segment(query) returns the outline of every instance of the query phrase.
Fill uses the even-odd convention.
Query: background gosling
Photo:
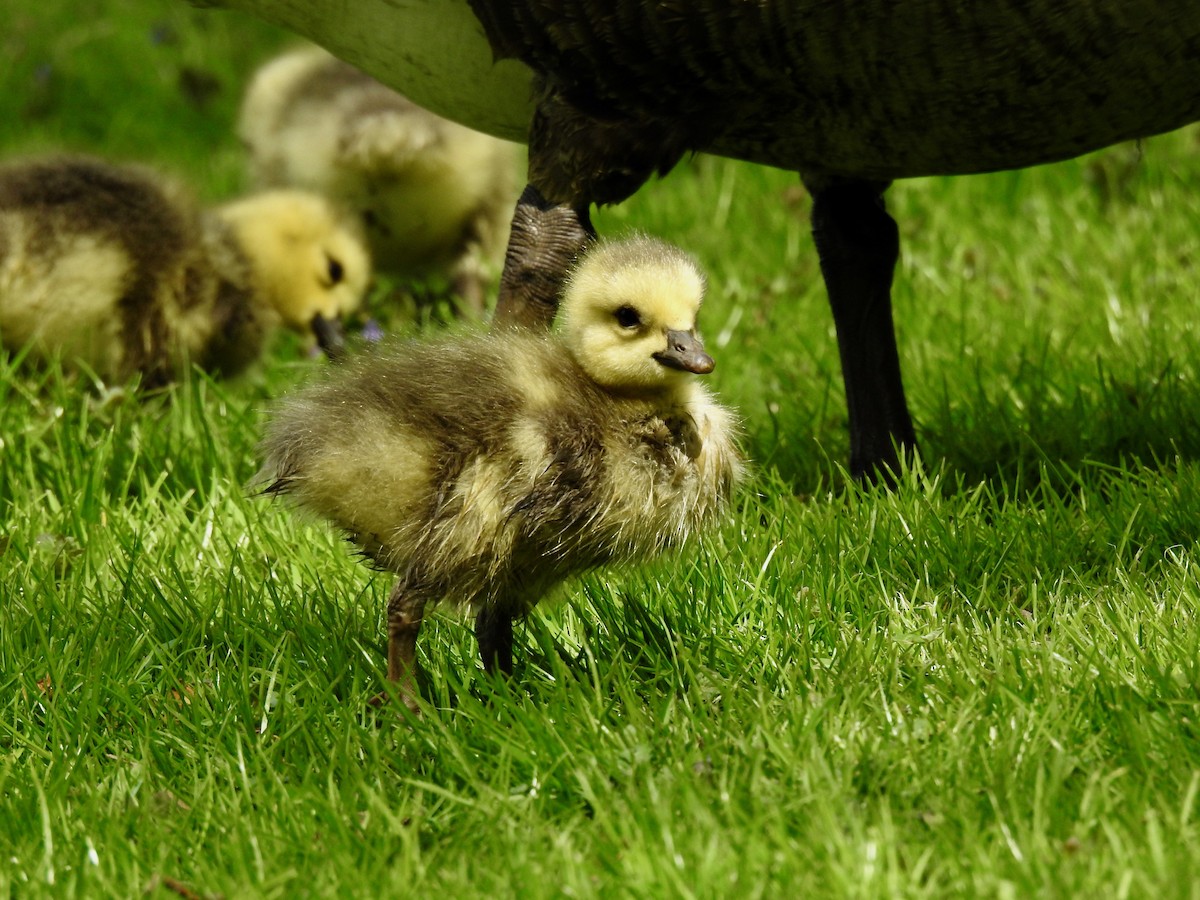
[[[416,710],[415,645],[425,610],[443,600],[474,611],[480,653],[486,669],[512,672],[512,623],[561,580],[598,565],[640,560],[681,544],[712,522],[729,497],[742,471],[733,418],[693,376],[714,368],[694,329],[705,281],[693,260],[676,248],[650,238],[593,246],[567,283],[555,333],[532,333],[523,329],[405,344],[356,360],[280,403],[266,429],[262,478],[271,493],[284,494],[345,530],[373,562],[400,575],[388,602],[388,674],[409,707]]]
[[[341,214],[319,195],[294,191],[259,194],[204,212],[179,185],[145,169],[80,157],[25,161],[0,166],[0,341],[11,350],[30,344],[35,355],[59,355],[82,362],[104,379],[122,379],[141,371],[145,385],[166,383],[192,362],[220,374],[234,374],[258,358],[272,329],[280,323],[315,335],[325,347],[337,348],[337,319],[358,305],[370,276],[369,254],[353,220]]]
[[[482,312],[488,279],[499,270],[515,202],[520,150],[517,145],[476,132],[434,115],[322,49],[306,46],[271,60],[256,73],[248,86],[239,121],[239,134],[249,151],[252,176],[262,186],[295,186],[320,191],[357,212],[364,221],[376,269],[410,280],[445,275],[451,290],[474,314]]]

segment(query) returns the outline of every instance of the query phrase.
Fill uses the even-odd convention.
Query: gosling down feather
[[[533,323],[549,320],[572,255],[591,238],[590,204],[619,202],[692,151],[711,152],[797,171],[813,196],[812,229],[836,326],[850,423],[851,471],[862,477],[884,476],[916,449],[916,439],[903,388],[890,297],[900,235],[883,197],[891,180],[929,175],[956,175],[1033,166],[1200,121],[1200,4],[1193,0],[977,0],[864,0],[854,3],[819,0],[412,0],[360,0],[348,16],[342,0],[204,0],[243,9],[309,37],[439,113],[529,144],[529,184],[516,210],[496,317]]]
[[[295,186],[322,192],[358,213],[364,222],[376,270],[409,280],[445,275],[452,293],[476,314],[482,312],[488,278],[498,275],[517,193],[519,146],[442,119],[320,48],[303,47],[274,58],[257,71],[247,88],[239,121],[239,135],[249,151],[252,175],[262,187]]]
[[[29,346],[32,354],[81,362],[104,379],[123,379],[140,372],[145,386],[165,383],[193,363],[219,374],[235,374],[258,358],[270,333],[280,324],[312,334],[332,349],[338,342],[337,319],[358,305],[369,278],[369,256],[354,224],[318,195],[296,191],[265,192],[202,211],[179,184],[141,167],[120,166],[84,156],[15,162],[0,166],[0,339],[8,350]]]
[[[714,368],[694,328],[705,280],[690,256],[669,245],[643,237],[597,245],[584,258],[567,281],[559,324],[551,334],[518,328],[411,344],[355,360],[281,403],[266,428],[262,478],[271,493],[283,494],[344,530],[372,561],[400,576],[388,602],[388,676],[415,710],[415,644],[424,613],[439,601],[473,610],[481,657],[487,670],[511,671],[512,623],[562,580],[598,565],[638,561],[683,544],[714,521],[741,474],[734,419],[694,377]]]

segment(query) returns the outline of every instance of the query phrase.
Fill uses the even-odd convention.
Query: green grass
[[[644,228],[695,251],[711,275],[704,319],[721,395],[743,412],[756,474],[727,523],[693,554],[640,570],[589,575],[519,628],[516,677],[495,685],[478,671],[469,627],[447,616],[428,626],[420,649],[429,713],[418,721],[367,709],[383,680],[386,578],[358,564],[335,533],[247,494],[263,408],[319,367],[284,342],[251,377],[221,384],[196,376],[154,398],[8,359],[0,377],[0,896],[171,896],[175,882],[203,896],[1070,896],[1197,897],[1200,880],[1200,389],[1195,305],[1200,286],[1200,139],[1187,131],[1037,171],[897,184],[888,197],[905,239],[895,298],[902,357],[926,466],[889,493],[857,491],[840,468],[848,450],[836,346],[807,226],[807,203],[790,174],[701,157],[595,220],[603,232]],[[48,0],[7,13],[0,55],[0,150],[5,156],[62,147],[157,163],[188,176],[202,196],[219,199],[240,188],[241,154],[230,132],[240,78],[285,38],[258,24],[161,0],[88,5]],[[203,103],[179,85],[216,84]]]

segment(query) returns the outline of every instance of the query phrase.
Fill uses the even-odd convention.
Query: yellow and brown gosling
[[[705,282],[695,262],[676,247],[639,236],[628,241],[594,245],[566,283],[557,330],[546,334],[514,329],[401,344],[352,361],[280,403],[266,429],[262,483],[344,530],[372,561],[400,576],[388,602],[388,674],[410,708],[417,709],[414,675],[416,641],[423,617],[436,602],[473,610],[481,657],[487,670],[511,671],[512,623],[564,579],[601,564],[636,562],[681,545],[715,521],[742,472],[734,418],[695,377],[714,368],[695,330]]]
[[[117,165],[89,157],[55,157],[0,165],[0,341],[11,350],[29,345],[33,355],[81,362],[104,379],[123,379],[140,372],[146,386],[170,381],[191,363],[220,374],[235,374],[258,358],[271,332],[281,324],[313,335],[332,349],[337,345],[337,320],[358,305],[370,276],[369,254],[355,222],[318,195],[299,191],[266,192],[203,211],[180,184],[142,167]]]
[[[377,270],[411,280],[445,275],[454,294],[472,313],[482,312],[488,280],[498,273],[515,203],[520,148],[438,117],[318,47],[305,47],[288,52],[268,62],[254,76],[247,89],[239,121],[239,134],[249,151],[252,176],[262,186],[295,186],[322,192],[362,215]]]

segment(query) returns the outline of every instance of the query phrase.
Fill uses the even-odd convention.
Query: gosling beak
[[[670,330],[666,332],[667,342],[667,350],[652,355],[655,360],[667,367],[697,374],[708,374],[716,367],[713,358],[706,353],[701,342],[694,332]]]
[[[332,360],[338,360],[344,353],[344,338],[340,320],[336,318],[328,319],[318,313],[311,319],[310,326],[316,338],[317,344],[327,357]]]

